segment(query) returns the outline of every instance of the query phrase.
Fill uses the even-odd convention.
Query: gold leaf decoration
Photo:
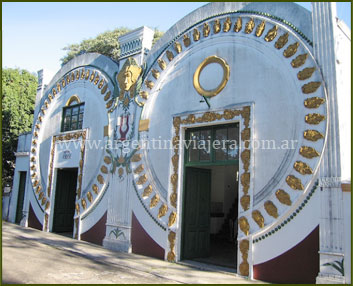
[[[170,202],[172,206],[176,208],[177,202],[177,194],[178,193],[174,192],[170,195]]]
[[[37,186],[36,190],[36,194],[40,194],[39,193],[42,189],[43,188],[39,185],[40,186]]]
[[[242,151],[241,155],[241,159],[243,163],[244,170],[247,171],[248,171],[248,170],[250,163],[250,150],[246,149],[247,150]]]
[[[176,258],[174,251],[169,251],[167,256],[167,260],[170,262],[174,262],[175,260],[175,256]]]
[[[264,203],[264,207],[267,213],[271,216],[275,218],[278,218],[278,212],[277,208],[273,203],[272,201],[267,201]]]
[[[274,40],[276,38],[278,30],[278,26],[276,25],[271,29],[270,29],[264,39],[265,39],[266,42],[270,42]]]
[[[175,42],[174,45],[174,49],[178,54],[181,53],[182,49],[182,47],[180,43],[179,42]]]
[[[219,19],[216,19],[213,25],[213,30],[214,34],[215,34],[219,33],[221,29],[221,25]]]
[[[176,218],[177,216],[176,212],[171,212],[170,216],[169,214],[168,226],[171,227],[176,222]]]
[[[304,133],[304,138],[307,140],[315,142],[316,141],[320,139],[323,139],[324,137],[324,135],[318,131],[314,130],[305,130]]]
[[[108,168],[107,167],[103,165],[101,168],[101,172],[105,174],[109,173],[108,172]]]
[[[252,216],[253,220],[257,223],[260,228],[263,228],[264,226],[264,219],[260,211],[258,210],[256,210],[252,212]]]
[[[229,32],[231,28],[232,23],[230,18],[228,17],[227,16],[226,20],[223,25],[223,32]]]
[[[281,203],[286,205],[291,206],[292,202],[291,203],[290,195],[283,190],[282,189],[278,189],[275,194],[277,198]]]
[[[124,173],[124,170],[121,166],[118,170],[118,173],[119,177],[122,177]]]
[[[314,148],[306,146],[304,146],[300,148],[299,153],[304,157],[309,159],[320,156],[320,152],[319,154]]]
[[[87,204],[85,199],[83,199],[85,198],[81,199],[81,204],[84,210],[87,208]]]
[[[203,35],[204,37],[208,37],[210,32],[210,28],[208,24],[206,23],[204,23],[203,28]]]
[[[110,98],[111,94],[111,91],[108,91],[105,96],[104,99],[104,101],[106,101]]]
[[[140,95],[143,99],[147,100],[149,95],[147,91],[142,91],[141,90]]]
[[[252,33],[253,30],[255,26],[255,23],[253,18],[251,18],[248,22],[245,27],[245,33],[248,34]]]
[[[160,74],[158,70],[154,69],[151,70],[153,71],[151,71],[154,78],[157,79],[159,78]]]
[[[135,183],[138,185],[142,185],[146,183],[147,181],[147,175],[145,174],[141,176],[140,176],[137,182]]]
[[[142,197],[147,198],[145,197],[149,197],[149,196],[152,192],[152,187],[153,186],[149,185],[144,189],[142,196]]]
[[[193,33],[193,39],[195,42],[199,40],[200,38],[200,33],[198,29],[196,28],[194,28]]]
[[[239,266],[239,271],[242,276],[249,276],[249,265],[247,261],[243,261]]]
[[[111,158],[107,156],[104,157],[104,162],[109,165],[110,163],[111,165]]]
[[[246,217],[243,216],[239,218],[238,222],[240,230],[246,235],[250,234],[249,233],[250,227],[248,222],[246,218]]]
[[[299,43],[297,42],[293,44],[288,46],[286,50],[283,53],[283,55],[287,58],[291,57],[292,56],[296,53],[299,46]]]
[[[296,57],[296,58],[292,60],[291,64],[293,68],[297,68],[301,66],[305,63],[307,58],[308,58],[308,54],[303,54]]]
[[[171,51],[167,50],[166,53],[166,55],[169,61],[172,61],[174,57],[173,53]]]
[[[142,164],[140,164],[134,171],[135,174],[140,174],[144,169],[144,165]]]
[[[95,184],[92,185],[92,189],[96,195],[97,193],[98,195],[98,190],[99,190],[97,185]]]
[[[159,218],[160,218],[166,215],[166,214],[168,210],[168,206],[165,204],[164,204],[159,208],[158,217]]]
[[[90,203],[92,203],[93,199],[93,197],[91,193],[92,192],[88,192],[87,194],[87,198]]]
[[[308,94],[313,93],[321,86],[321,82],[311,82],[309,83],[308,83],[302,86],[302,91],[304,94]]]
[[[80,213],[80,206],[77,202],[75,206],[75,207],[77,215],[81,214]]]
[[[150,89],[152,89],[154,86],[154,82],[150,81],[151,80],[146,80],[145,83],[146,87]]]
[[[98,74],[97,75],[94,81],[94,85],[98,85],[96,84],[98,83],[100,78]]]
[[[313,172],[310,166],[308,165],[304,162],[300,161],[296,161],[294,164],[294,169],[298,172],[303,175],[308,175],[313,174]]]
[[[316,69],[315,67],[310,67],[312,68],[306,68],[299,72],[298,71],[297,78],[300,80],[305,80],[310,78]]]
[[[104,181],[103,176],[99,174],[97,177],[97,181],[101,184],[104,184]]]
[[[283,48],[288,41],[288,37],[289,35],[290,34],[286,33],[281,36],[279,38],[275,44],[275,48],[279,49]]]
[[[265,29],[265,21],[262,21],[257,27],[255,34],[257,37],[260,37],[263,33]]]
[[[45,197],[43,197],[42,200],[41,204],[42,206],[47,202],[47,198]]]
[[[159,59],[158,62],[159,67],[163,70],[165,70],[167,66],[166,62],[162,59]]]
[[[134,154],[132,158],[131,157],[131,162],[138,162],[142,159],[142,155],[140,154]]]
[[[186,47],[190,46],[191,42],[190,38],[186,33],[183,37],[183,42],[185,47]]]
[[[150,208],[154,208],[158,203],[160,199],[158,194],[156,194],[151,200],[150,204]]]
[[[50,203],[51,202],[47,201],[45,206],[45,210],[48,210],[50,207]]]
[[[103,79],[102,78],[98,85],[98,88],[101,89],[105,83],[105,80]]]
[[[243,187],[243,191],[246,195],[247,194],[249,189],[250,183],[250,173],[243,173],[241,176],[241,184]]]
[[[108,109],[113,105],[114,101],[114,99],[111,99],[110,101],[106,103],[106,108]]]
[[[250,140],[250,128],[244,128],[242,132],[241,133],[241,139],[242,141],[246,141]]]
[[[305,122],[309,124],[317,125],[323,121],[325,120],[325,116],[320,114],[314,113],[310,114],[307,114],[305,117]]]
[[[296,190],[304,190],[304,187],[300,179],[292,175],[288,175],[286,179],[287,184],[293,189]]]
[[[241,197],[240,202],[241,205],[244,211],[248,210],[250,205],[250,197],[249,195],[245,195]]]
[[[41,192],[39,194],[38,200],[41,200],[43,198],[44,194],[45,193]]]
[[[238,32],[237,33],[241,31],[242,27],[242,18],[240,17],[238,17],[236,22],[234,26],[234,32]]]
[[[307,98],[304,102],[304,106],[307,108],[317,108],[325,102],[325,100],[326,99],[317,97],[313,97],[311,98]]]
[[[247,260],[248,256],[249,246],[249,240],[244,239],[239,242],[239,249],[241,253],[244,260]]]

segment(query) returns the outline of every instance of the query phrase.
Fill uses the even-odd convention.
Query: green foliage
[[[93,52],[99,53],[103,55],[107,56],[114,60],[118,60],[120,53],[120,47],[118,41],[118,37],[122,35],[131,31],[132,30],[125,27],[115,28],[113,31],[107,31],[98,35],[97,37],[81,41],[79,44],[71,44],[64,48],[68,53],[61,59],[63,65],[65,64],[76,56],[86,53]],[[153,45],[164,33],[156,29],[155,29]]]
[[[164,34],[164,32],[160,31],[157,29],[155,29],[154,32],[154,36],[152,44],[152,47]]]
[[[2,177],[3,183],[11,183],[14,169],[15,158],[14,153],[17,148],[18,136],[22,133],[30,131],[33,121],[34,106],[35,102],[37,84],[37,80],[36,76],[24,70],[16,69],[2,69],[2,169]]]
[[[328,266],[332,267],[336,270],[343,276],[344,276],[344,259],[343,259],[340,261],[337,260],[331,263],[326,263],[322,265],[324,266]]]

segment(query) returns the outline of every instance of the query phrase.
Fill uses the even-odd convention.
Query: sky
[[[144,25],[152,28],[156,28],[165,32],[179,20],[194,10],[208,3],[206,2],[88,2],[2,2],[2,65],[6,68],[20,68],[35,73],[43,67],[51,78],[60,68],[60,59],[67,53],[62,49],[69,44],[78,43],[85,39],[92,38],[105,31],[120,27],[137,28]],[[337,2],[337,15],[351,28],[351,2]],[[311,11],[311,2],[296,2],[307,9]]]

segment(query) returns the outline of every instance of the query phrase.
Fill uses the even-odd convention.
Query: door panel
[[[63,169],[57,171],[57,178],[55,198],[54,213],[53,228],[53,232],[73,232],[73,220],[75,209],[76,190],[77,180],[77,169]]]
[[[189,259],[201,257],[208,257],[210,252],[210,204],[211,182],[211,171],[206,169],[190,168],[186,168],[185,196],[184,197],[184,207],[183,238],[182,255],[183,259]]]
[[[17,205],[16,212],[16,216],[15,223],[20,223],[20,222],[22,218],[22,213],[24,201],[25,188],[26,182],[26,172],[20,172],[19,188],[18,193]]]

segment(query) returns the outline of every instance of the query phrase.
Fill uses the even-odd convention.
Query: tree
[[[22,133],[30,131],[32,126],[37,84],[37,77],[25,70],[15,69],[2,69],[2,150],[2,179],[3,183],[11,183],[15,165],[15,153],[17,148],[18,136]]]
[[[119,59],[120,51],[120,47],[118,41],[118,37],[127,33],[132,30],[125,27],[121,27],[113,30],[114,31],[107,31],[98,35],[97,37],[81,41],[79,44],[71,44],[64,48],[68,53],[61,59],[63,65],[65,64],[76,56],[86,53],[92,52],[96,52],[102,54],[111,58],[116,61]],[[153,45],[164,33],[156,29],[155,29]]]

